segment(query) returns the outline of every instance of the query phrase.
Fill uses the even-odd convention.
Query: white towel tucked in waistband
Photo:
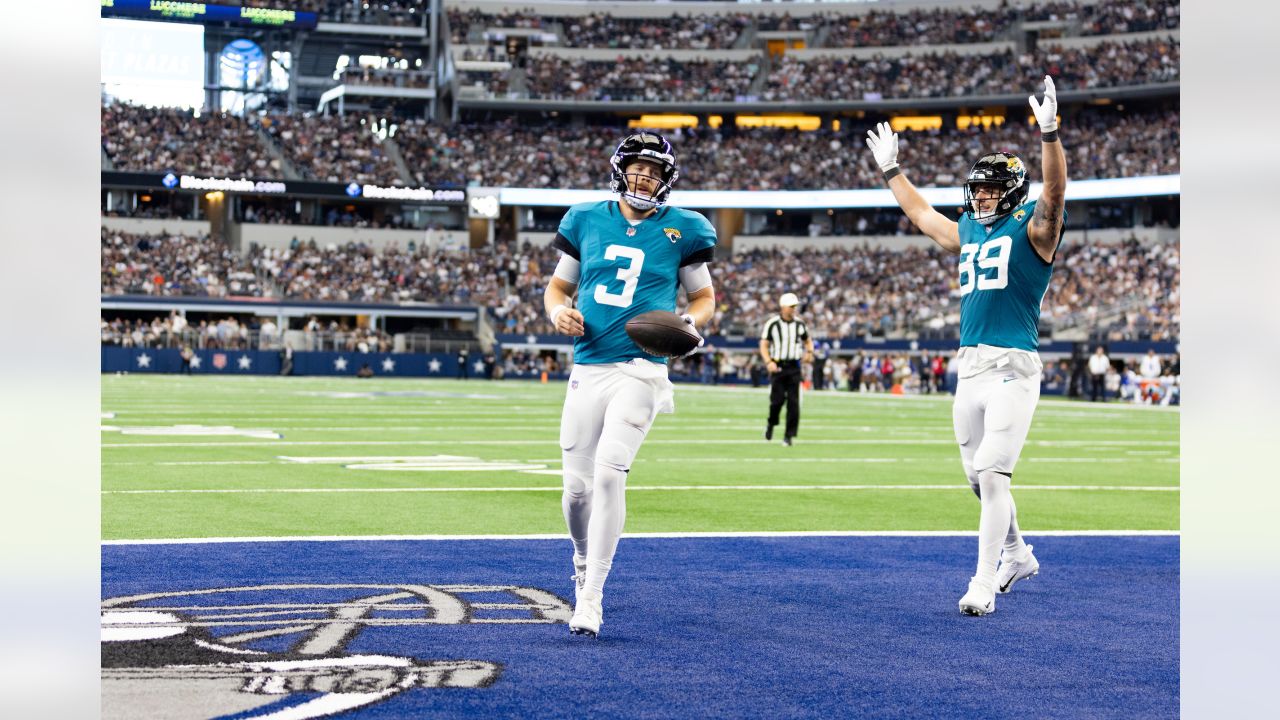
[[[674,413],[674,388],[668,377],[668,368],[666,364],[656,363],[640,357],[627,362],[615,363],[617,367],[626,374],[637,379],[647,382],[654,388],[657,413]]]
[[[1037,376],[1042,372],[1043,366],[1037,352],[981,344],[974,346],[961,347],[957,355],[958,364],[958,377],[963,378],[970,378],[992,369],[1009,368],[1021,377],[1030,377]]]

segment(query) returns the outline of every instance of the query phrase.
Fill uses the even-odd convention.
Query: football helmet
[[[621,195],[623,200],[636,210],[645,211],[661,206],[667,201],[671,188],[679,177],[679,171],[671,144],[660,134],[648,132],[640,132],[624,138],[610,158],[611,172],[610,190]],[[661,167],[659,185],[653,196],[631,192],[628,185],[627,166],[636,160],[646,160],[655,163]],[[637,175],[632,175],[633,185]]]
[[[1011,152],[999,151],[985,155],[974,164],[969,172],[964,188],[965,207],[976,221],[985,225],[990,224],[1011,212],[1025,201],[1028,195],[1029,185],[1026,180],[1026,167],[1021,158]],[[1002,190],[995,210],[987,214],[980,212],[974,196],[977,186],[994,185]]]

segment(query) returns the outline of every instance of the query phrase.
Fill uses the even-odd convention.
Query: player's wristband
[[[1051,143],[1058,142],[1059,138],[1057,129],[1047,132],[1042,132],[1042,143]]]
[[[562,303],[556,306],[550,311],[549,318],[552,325],[555,326],[559,314],[564,311],[568,310],[568,306]]]
[[[900,167],[895,166],[890,169],[883,172],[883,176],[886,183],[887,183],[894,177],[901,174]]]

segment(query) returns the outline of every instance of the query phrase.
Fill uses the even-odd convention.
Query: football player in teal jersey
[[[661,135],[644,132],[625,137],[611,157],[612,189],[620,198],[572,206],[562,220],[553,243],[562,255],[544,293],[544,309],[558,333],[574,336],[574,360],[562,416],[560,436],[563,466],[562,509],[574,548],[575,610],[569,625],[572,633],[597,636],[602,620],[603,585],[611,567],[625,518],[625,482],[634,457],[659,412],[674,412],[666,359],[643,352],[625,332],[626,321],[651,310],[676,311],[678,286],[685,289],[688,300],[683,319],[696,329],[709,323],[714,311],[714,290],[707,264],[712,258],[717,234],[708,220],[696,212],[665,205],[679,172],[671,144]]]
[[[958,606],[965,614],[984,615],[995,611],[995,592],[1007,592],[1015,582],[1037,574],[1040,565],[1019,532],[1010,484],[1039,396],[1042,365],[1037,353],[1039,308],[1048,285],[1065,221],[1066,161],[1058,133],[1056,92],[1052,79],[1045,75],[1043,102],[1028,98],[1041,132],[1043,189],[1038,200],[1028,200],[1029,185],[1023,160],[1011,152],[994,152],[981,157],[970,170],[965,187],[965,210],[957,223],[932,208],[900,170],[897,160],[898,138],[886,122],[869,132],[867,142],[899,206],[914,225],[948,252],[957,256],[961,314],[958,384],[953,407],[954,429],[967,479],[981,503],[977,570]]]

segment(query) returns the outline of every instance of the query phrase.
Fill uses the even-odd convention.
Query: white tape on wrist
[[[549,317],[551,324],[555,327],[558,316],[561,312],[568,310],[568,306],[562,303],[552,308]]]

